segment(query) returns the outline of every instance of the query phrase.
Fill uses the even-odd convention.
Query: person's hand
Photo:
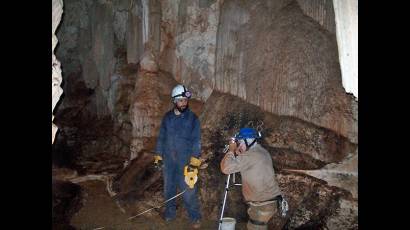
[[[229,142],[229,152],[233,152],[234,153],[235,152],[237,147],[235,142]]]
[[[154,155],[154,167],[157,169],[161,169],[162,167],[162,157],[159,155]]]
[[[160,160],[161,162],[162,158],[160,155],[154,155],[154,164],[158,164]]]
[[[194,188],[194,186],[198,179],[198,169],[201,164],[202,163],[200,159],[195,157],[191,157],[190,159],[190,163],[184,167],[184,175],[186,184],[192,189]]]
[[[201,164],[202,163],[201,159],[197,158],[192,156],[190,159],[190,164],[192,167],[196,167],[198,168]]]
[[[237,147],[237,146],[236,142],[231,140],[229,143],[229,151],[234,153],[236,151]]]

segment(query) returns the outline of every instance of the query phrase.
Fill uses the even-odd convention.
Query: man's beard
[[[175,107],[180,113],[184,113],[188,108],[188,103],[184,108],[178,107],[180,106],[175,105]]]

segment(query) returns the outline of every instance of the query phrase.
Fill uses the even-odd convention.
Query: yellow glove
[[[162,168],[162,157],[159,155],[154,155],[154,168],[158,170],[161,170]]]
[[[162,158],[160,155],[155,155],[154,158],[154,164],[158,164],[159,161],[163,159]]]
[[[190,159],[190,163],[189,165],[184,167],[184,171],[185,181],[189,187],[189,188],[193,189],[196,182],[197,182],[198,178],[198,168],[201,164],[202,163],[201,160],[195,157],[191,157]]]
[[[189,187],[189,188],[193,189],[196,182],[197,182],[198,178],[197,173],[198,175],[198,169],[197,167],[193,167],[189,165],[184,167],[184,171],[185,181]]]
[[[201,164],[202,163],[201,160],[195,157],[191,157],[190,160],[190,165],[194,166],[195,167],[199,167]]]

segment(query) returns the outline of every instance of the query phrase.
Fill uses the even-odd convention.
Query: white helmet
[[[184,85],[180,85],[175,86],[172,91],[171,96],[174,102],[176,101],[176,99],[184,98],[184,97],[189,99],[192,95],[187,89]]]

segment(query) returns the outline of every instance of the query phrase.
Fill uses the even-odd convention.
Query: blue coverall
[[[184,112],[176,116],[173,110],[166,113],[162,121],[156,147],[156,152],[162,157],[164,165],[163,171],[164,183],[164,195],[166,200],[176,195],[177,186],[181,192],[186,189],[186,192],[182,195],[183,197],[184,205],[191,221],[196,221],[201,219],[199,203],[197,195],[198,191],[198,185],[196,184],[194,188],[190,189],[184,180],[184,166],[189,164],[191,156],[199,158],[201,145],[200,142],[200,122],[196,115],[188,108]],[[170,201],[166,205],[164,217],[167,219],[174,219],[176,216],[176,204],[175,199]]]

